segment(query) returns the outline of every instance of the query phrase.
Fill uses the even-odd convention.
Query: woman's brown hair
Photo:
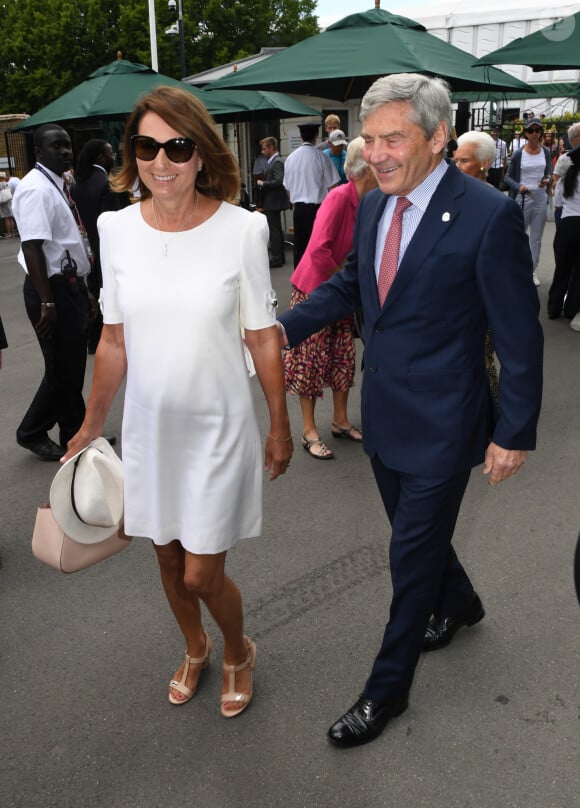
[[[122,168],[111,179],[111,186],[116,191],[131,191],[138,177],[136,158],[130,140],[132,135],[139,134],[140,121],[147,112],[154,112],[182,136],[191,138],[196,145],[203,166],[197,176],[196,187],[202,194],[224,201],[234,201],[240,194],[240,173],[238,165],[230,149],[216,130],[214,121],[200,100],[189,91],[175,87],[159,86],[138,100],[125,126]],[[152,195],[139,179],[139,186],[142,200]]]

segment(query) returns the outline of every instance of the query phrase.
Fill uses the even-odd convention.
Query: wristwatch
[[[54,301],[50,301],[46,300],[48,301],[41,301],[41,306],[45,308],[55,308],[55,303]]]

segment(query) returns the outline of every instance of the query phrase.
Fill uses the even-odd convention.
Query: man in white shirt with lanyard
[[[495,142],[496,155],[493,164],[488,171],[488,180],[490,184],[499,189],[501,186],[507,163],[507,145],[505,141],[499,137],[500,132],[496,126],[491,129],[491,136]]]
[[[320,125],[316,123],[298,124],[298,126],[303,143],[288,156],[285,165],[284,186],[287,190],[294,209],[294,268],[298,264],[307,247],[317,211],[330,188],[340,183],[339,174],[327,155],[316,149],[315,145]]]
[[[45,373],[33,400],[17,430],[17,443],[44,460],[56,461],[63,455],[68,441],[78,430],[84,418],[85,406],[82,393],[86,366],[88,325],[91,309],[85,280],[91,269],[91,254],[81,221],[61,175],[72,166],[72,145],[68,133],[57,124],[46,124],[34,132],[34,145],[37,163],[20,182],[14,196],[13,209],[21,239],[21,249],[17,258],[26,273],[23,291],[26,309],[42,350],[45,363]],[[58,424],[59,443],[50,439],[47,432]]]

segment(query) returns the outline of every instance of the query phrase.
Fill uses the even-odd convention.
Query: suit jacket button
[[[375,329],[375,333],[382,333],[383,331],[383,327],[379,326],[378,325]]]
[[[377,371],[377,367],[373,365],[373,366],[370,367],[369,370],[371,373],[376,373]]]

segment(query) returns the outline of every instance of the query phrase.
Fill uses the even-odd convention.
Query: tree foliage
[[[119,50],[125,59],[151,65],[148,0],[0,0],[4,36],[0,40],[0,113],[17,112],[33,113],[87,78],[92,71],[114,60]],[[319,32],[315,15],[316,0],[182,0],[186,74],[190,75],[257,52],[265,46],[289,46]],[[169,36],[164,32],[176,20],[165,0],[156,0],[157,36],[159,71],[175,78],[180,78],[179,42],[177,36]]]

